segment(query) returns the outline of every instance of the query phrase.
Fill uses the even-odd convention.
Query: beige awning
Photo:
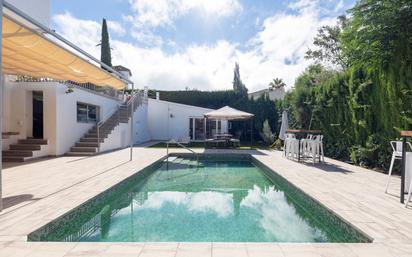
[[[250,113],[245,112],[232,108],[228,106],[226,106],[217,110],[209,112],[203,115],[208,119],[221,120],[246,120],[252,118],[254,115]]]
[[[45,36],[30,29],[7,17],[3,17],[3,38],[2,40],[3,73],[13,75],[26,75],[36,77],[43,77],[58,80],[68,80],[83,83],[89,82],[101,86],[110,86],[117,89],[124,88],[127,84],[122,80],[113,74],[97,66],[54,42]]]

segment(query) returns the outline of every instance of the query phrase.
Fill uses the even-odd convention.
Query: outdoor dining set
[[[318,161],[323,163],[324,159],[323,136],[320,130],[316,130],[288,129],[285,134],[284,143],[284,154],[286,158],[291,159],[295,159],[299,161],[302,159],[307,159],[311,160],[314,164]]]
[[[213,138],[207,139],[205,140],[205,144],[208,146],[212,145],[213,146],[218,147],[222,145],[225,147],[231,146],[234,147],[239,147],[240,145],[240,140],[236,138],[234,138],[232,134],[226,133],[222,133],[224,134],[214,134]]]

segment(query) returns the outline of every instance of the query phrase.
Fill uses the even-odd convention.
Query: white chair
[[[290,140],[293,136],[293,134],[286,133],[285,135],[284,144],[283,151],[284,149],[284,156],[287,157],[289,150],[290,144]]]
[[[298,159],[299,157],[299,147],[300,141],[298,139],[294,138],[293,137],[290,141],[290,154],[292,158],[294,158]]]
[[[394,162],[397,159],[402,159],[402,141],[391,141],[390,143],[393,150],[390,167],[389,170],[388,175],[388,179],[386,185],[385,192],[386,194],[389,186],[390,178],[392,173]],[[412,150],[412,146],[408,141],[407,144],[409,146],[410,150]],[[411,190],[407,191],[410,192],[410,191]]]
[[[411,198],[412,188],[412,180],[411,180],[408,190],[408,195],[406,199],[405,205],[405,209],[407,207],[409,202]]]
[[[309,147],[308,142],[313,139],[313,135],[312,134],[308,134],[306,138],[301,140],[301,148],[302,156],[304,157],[308,157],[309,155],[309,149],[308,151]]]
[[[286,158],[289,158],[290,155],[292,155],[292,158],[295,154],[296,148],[296,142],[297,140],[294,134],[291,134],[287,133],[286,135],[285,133],[284,150],[284,154]]]
[[[308,157],[312,157],[313,161],[314,165],[318,157],[320,161],[324,162],[324,158],[323,141],[323,135],[318,135],[311,139],[307,139],[306,142],[306,154]]]

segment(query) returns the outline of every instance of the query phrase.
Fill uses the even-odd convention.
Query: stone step
[[[2,156],[2,161],[5,162],[23,162],[25,161],[27,157],[19,156]]]
[[[75,152],[71,151],[65,154],[68,156],[91,156],[95,154],[96,153],[90,152]]]
[[[82,138],[96,138],[97,141],[97,133],[88,133]],[[100,139],[104,139],[108,137],[106,136],[109,134],[101,134],[99,135]]]
[[[100,134],[105,134],[105,133],[107,134],[111,132],[112,131],[114,127],[110,127],[112,128],[101,128],[99,131]],[[96,129],[92,129],[87,133],[96,134],[97,134],[97,130]]]
[[[41,146],[40,145],[30,144],[13,144],[11,145],[10,146],[10,150],[41,150]]]
[[[25,139],[22,139],[18,140],[18,143],[21,144],[26,144],[43,145],[47,145],[48,143],[49,142],[45,139],[29,138]]]
[[[95,147],[83,147],[73,146],[75,147],[71,147],[70,151],[73,152],[86,152],[95,153],[97,152],[97,148]]]
[[[97,140],[94,142],[76,142],[75,145],[77,147],[98,147],[98,145]]]
[[[4,156],[8,156],[13,157],[13,156],[18,157],[29,157],[33,156],[33,152],[32,151],[18,150],[5,150],[7,151],[2,151],[2,155]]]
[[[94,137],[86,138],[84,137],[80,139],[80,142],[96,142],[97,144],[98,139],[96,138],[92,138]],[[100,141],[103,142],[104,140],[105,139],[101,138]]]

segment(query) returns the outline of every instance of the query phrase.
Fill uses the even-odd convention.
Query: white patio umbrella
[[[289,129],[288,116],[287,112],[285,109],[282,114],[282,121],[280,130],[279,134],[279,138],[282,140],[285,140],[285,134],[287,129]]]

